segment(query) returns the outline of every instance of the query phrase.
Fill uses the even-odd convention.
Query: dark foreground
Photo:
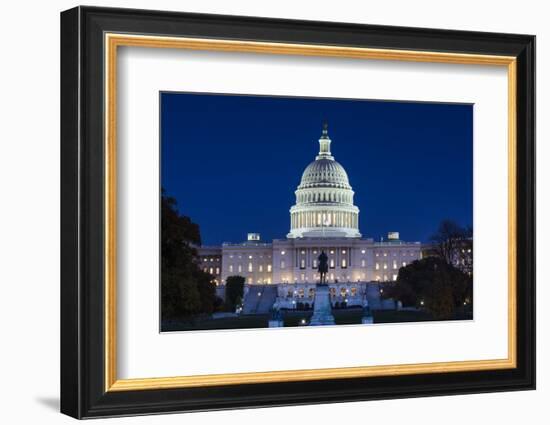
[[[268,327],[269,314],[259,315],[241,315],[237,317],[227,317],[215,319],[208,317],[200,317],[193,320],[175,320],[162,322],[162,332],[177,331],[204,330],[229,329],[244,329],[263,328]],[[424,311],[413,311],[403,310],[399,311],[387,310],[372,311],[372,313],[375,324],[392,323],[434,321],[433,316]],[[349,309],[333,310],[333,314],[337,325],[361,324],[363,312],[361,308],[350,308]],[[313,311],[285,311],[283,313],[284,327],[290,327],[303,326],[308,323]],[[472,312],[459,312],[451,320],[472,320]]]

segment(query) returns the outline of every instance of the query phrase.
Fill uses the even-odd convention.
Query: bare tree
[[[457,266],[461,268],[468,268],[471,266],[472,250],[472,228],[464,228],[450,220],[442,220],[437,231],[431,238],[434,243],[434,249],[437,255],[450,265]]]

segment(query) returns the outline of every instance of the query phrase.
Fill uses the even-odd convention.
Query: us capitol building
[[[224,243],[220,246],[198,248],[199,260],[203,270],[213,275],[217,285],[223,285],[229,275],[240,275],[246,279],[247,286],[246,291],[257,293],[258,298],[265,298],[267,293],[271,293],[278,307],[291,308],[298,302],[307,303],[312,301],[319,278],[317,259],[322,250],[327,254],[329,268],[327,279],[333,303],[344,302],[348,305],[367,305],[366,299],[379,294],[384,282],[396,280],[399,268],[421,257],[421,243],[400,241],[398,232],[389,232],[386,241],[376,241],[371,238],[363,238],[359,230],[359,209],[354,204],[354,194],[344,167],[336,161],[331,152],[331,142],[325,122],[319,142],[320,146],[318,155],[305,169],[295,193],[297,202],[290,209],[290,230],[285,239],[276,239],[270,242],[262,241],[259,233],[249,233],[246,241],[241,243]]]

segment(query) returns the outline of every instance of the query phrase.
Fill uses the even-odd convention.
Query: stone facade
[[[354,194],[345,169],[334,158],[330,150],[331,141],[325,123],[319,143],[320,148],[315,160],[306,167],[295,193],[297,202],[290,209],[290,230],[286,238],[263,242],[258,233],[249,233],[246,241],[241,243],[226,243],[216,247],[203,247],[198,249],[200,262],[204,269],[214,275],[216,284],[223,285],[229,275],[239,275],[245,277],[247,285],[264,285],[278,284],[278,301],[282,307],[290,307],[300,298],[313,298],[315,284],[319,282],[317,258],[323,250],[328,256],[329,268],[327,279],[333,303],[346,301],[364,305],[366,287],[365,282],[383,283],[395,280],[401,267],[422,257],[422,248],[420,242],[405,242],[400,240],[398,232],[390,232],[386,240],[377,242],[370,238],[362,238],[359,229],[359,209],[353,204]]]
[[[422,245],[417,242],[405,242],[398,240],[390,240],[383,242],[376,242],[371,239],[331,238],[298,238],[274,240],[270,243],[255,241],[248,241],[238,244],[226,243],[219,247],[211,247],[199,248],[200,263],[204,269],[214,275],[217,283],[223,284],[229,275],[242,275],[248,284],[299,283],[319,283],[317,258],[323,250],[328,256],[329,269],[326,280],[330,283],[365,282],[386,282],[395,280],[400,268],[422,257]]]

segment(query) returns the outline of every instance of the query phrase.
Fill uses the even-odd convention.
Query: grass
[[[243,329],[264,328],[268,326],[269,314],[263,314],[261,315],[242,315],[238,317],[234,317],[214,319],[207,317],[197,319],[193,322],[181,320],[162,323],[162,331],[212,330],[221,329]],[[391,323],[414,322],[432,321],[435,319],[430,314],[424,311],[418,311],[374,310],[373,315],[374,323]],[[337,325],[356,324],[360,324],[363,313],[362,309],[358,308],[332,310]],[[301,326],[302,318],[308,323],[313,311],[283,311],[283,318],[285,327],[292,327]],[[465,320],[472,319],[471,313],[458,312],[455,316],[453,320]]]

